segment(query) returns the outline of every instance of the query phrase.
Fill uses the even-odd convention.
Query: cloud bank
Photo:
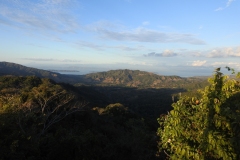
[[[219,58],[234,57],[240,57],[240,46],[238,47],[234,47],[218,48],[211,51],[207,54],[207,57],[214,58]]]
[[[240,46],[235,46],[237,47],[229,47],[215,48],[211,50],[199,51],[188,51],[184,53],[183,51],[182,54],[189,54],[189,53],[194,57],[198,57],[215,58],[229,58],[240,57]]]

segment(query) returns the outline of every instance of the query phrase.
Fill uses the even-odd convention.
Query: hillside
[[[192,77],[185,78],[177,76],[169,76],[159,75],[152,73],[143,71],[135,70],[127,70],[129,69],[121,70],[111,70],[106,72],[102,72],[94,73],[83,75],[66,75],[54,72],[39,69],[28,67],[18,64],[7,62],[0,62],[0,75],[28,76],[36,76],[42,78],[47,78],[52,79],[57,82],[63,82],[73,84],[79,86],[83,85],[106,86],[117,86],[126,87],[149,88],[183,88],[187,90],[193,90],[198,89],[204,87],[207,83],[206,79],[202,78]]]
[[[5,125],[0,125],[1,136],[8,141],[0,141],[0,145],[5,147],[0,153],[0,159],[7,157],[22,159],[33,156],[45,157],[45,159],[52,159],[58,155],[58,159],[65,157],[65,159],[107,159],[142,159],[163,159],[164,154],[161,154],[156,157],[157,145],[156,132],[158,125],[156,120],[161,114],[165,114],[172,110],[171,104],[179,99],[179,95],[183,95],[187,93],[193,95],[193,91],[204,86],[206,82],[206,79],[194,78],[185,78],[177,76],[165,76],[137,70],[113,70],[106,72],[93,73],[79,76],[73,75],[66,75],[48,71],[27,67],[13,63],[1,62],[0,69],[0,121]],[[68,154],[74,149],[79,155],[74,153]],[[10,137],[8,133],[13,133]],[[58,147],[56,150],[52,146]],[[111,151],[111,155],[107,154]]]
[[[81,75],[66,75],[55,72],[53,72],[45,70],[28,67],[19,64],[8,62],[0,62],[0,76],[6,75],[23,76],[36,76],[42,78],[48,78],[53,80],[57,82],[62,82],[69,83],[73,84],[78,82],[81,81],[82,77]]]
[[[51,72],[50,71],[42,70],[34,68],[24,66],[19,64],[7,62],[0,62],[0,75],[7,75],[24,76],[34,76],[32,75],[43,78],[50,78],[55,80],[59,79],[60,75],[59,73]]]
[[[103,72],[87,74],[85,77],[87,81],[85,82],[98,85],[111,86],[121,86],[130,87],[151,88],[184,88],[195,87],[191,85],[193,85],[202,83],[206,82],[206,79],[190,77],[189,78],[185,78],[177,76],[170,76],[158,75],[153,73],[136,70],[130,70],[127,69],[123,70],[112,70],[107,72]]]
[[[142,116],[135,112],[130,108],[119,103],[113,104],[108,104],[103,95],[91,89],[83,86],[77,87],[63,83],[57,83],[46,78],[39,78],[35,76],[0,76],[0,147],[0,159],[17,159],[21,160],[30,159],[107,159],[159,159],[155,155],[157,150],[156,139],[156,126],[153,130],[150,124],[149,126],[150,121],[145,120]]]

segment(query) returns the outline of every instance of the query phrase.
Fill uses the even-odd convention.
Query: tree
[[[22,86],[22,88],[14,86],[16,88],[3,88],[0,92],[0,111],[5,112],[9,112],[17,114],[15,115],[16,122],[23,133],[29,132],[29,129],[32,129],[35,133],[39,135],[43,135],[48,129],[56,123],[63,119],[67,116],[73,113],[78,111],[82,111],[86,103],[82,101],[77,98],[76,93],[70,92],[65,89],[60,85],[48,79],[40,79],[36,77],[32,77],[24,78],[24,82],[21,82],[21,78],[16,77],[15,79],[20,80],[18,86]]]
[[[38,108],[38,112],[42,115],[42,120],[43,127],[41,133],[42,135],[47,130],[54,124],[65,118],[67,116],[75,112],[83,110],[83,107],[87,105],[86,104],[85,102],[79,102],[74,95],[75,94],[69,93],[59,85],[56,85],[51,83],[47,80],[45,78],[45,82],[39,86],[32,89],[32,95],[37,103]]]
[[[203,90],[200,91],[201,95],[201,98],[181,96],[178,102],[172,104],[173,110],[167,115],[162,115],[158,120],[160,126],[158,129],[157,133],[160,138],[159,145],[159,151],[165,152],[170,159],[222,159],[227,160],[240,158],[240,151],[238,147],[240,146],[240,83],[235,79],[231,79],[227,76],[224,76],[220,71],[219,67],[212,78],[209,78],[210,85]],[[227,67],[228,70],[233,70]],[[239,79],[239,72],[237,76]]]

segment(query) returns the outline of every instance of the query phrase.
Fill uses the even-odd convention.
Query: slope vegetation
[[[186,78],[181,77],[177,76],[168,76],[158,75],[153,73],[136,70],[130,70],[126,69],[124,70],[112,70],[107,72],[103,72],[87,74],[85,77],[86,78],[86,82],[99,85],[112,85],[117,86],[115,85],[122,86],[130,87],[151,88],[184,88],[193,84],[205,82],[205,79],[195,78],[194,77]]]

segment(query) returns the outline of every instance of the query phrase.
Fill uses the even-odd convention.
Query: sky
[[[145,0],[0,0],[0,61],[4,61],[16,63],[31,67],[43,69],[54,69],[79,70],[78,74],[82,74],[119,69],[129,69],[146,71],[164,75],[194,76],[207,75],[211,75],[216,67],[221,67],[225,73],[224,67],[228,66],[240,72],[240,0]]]

